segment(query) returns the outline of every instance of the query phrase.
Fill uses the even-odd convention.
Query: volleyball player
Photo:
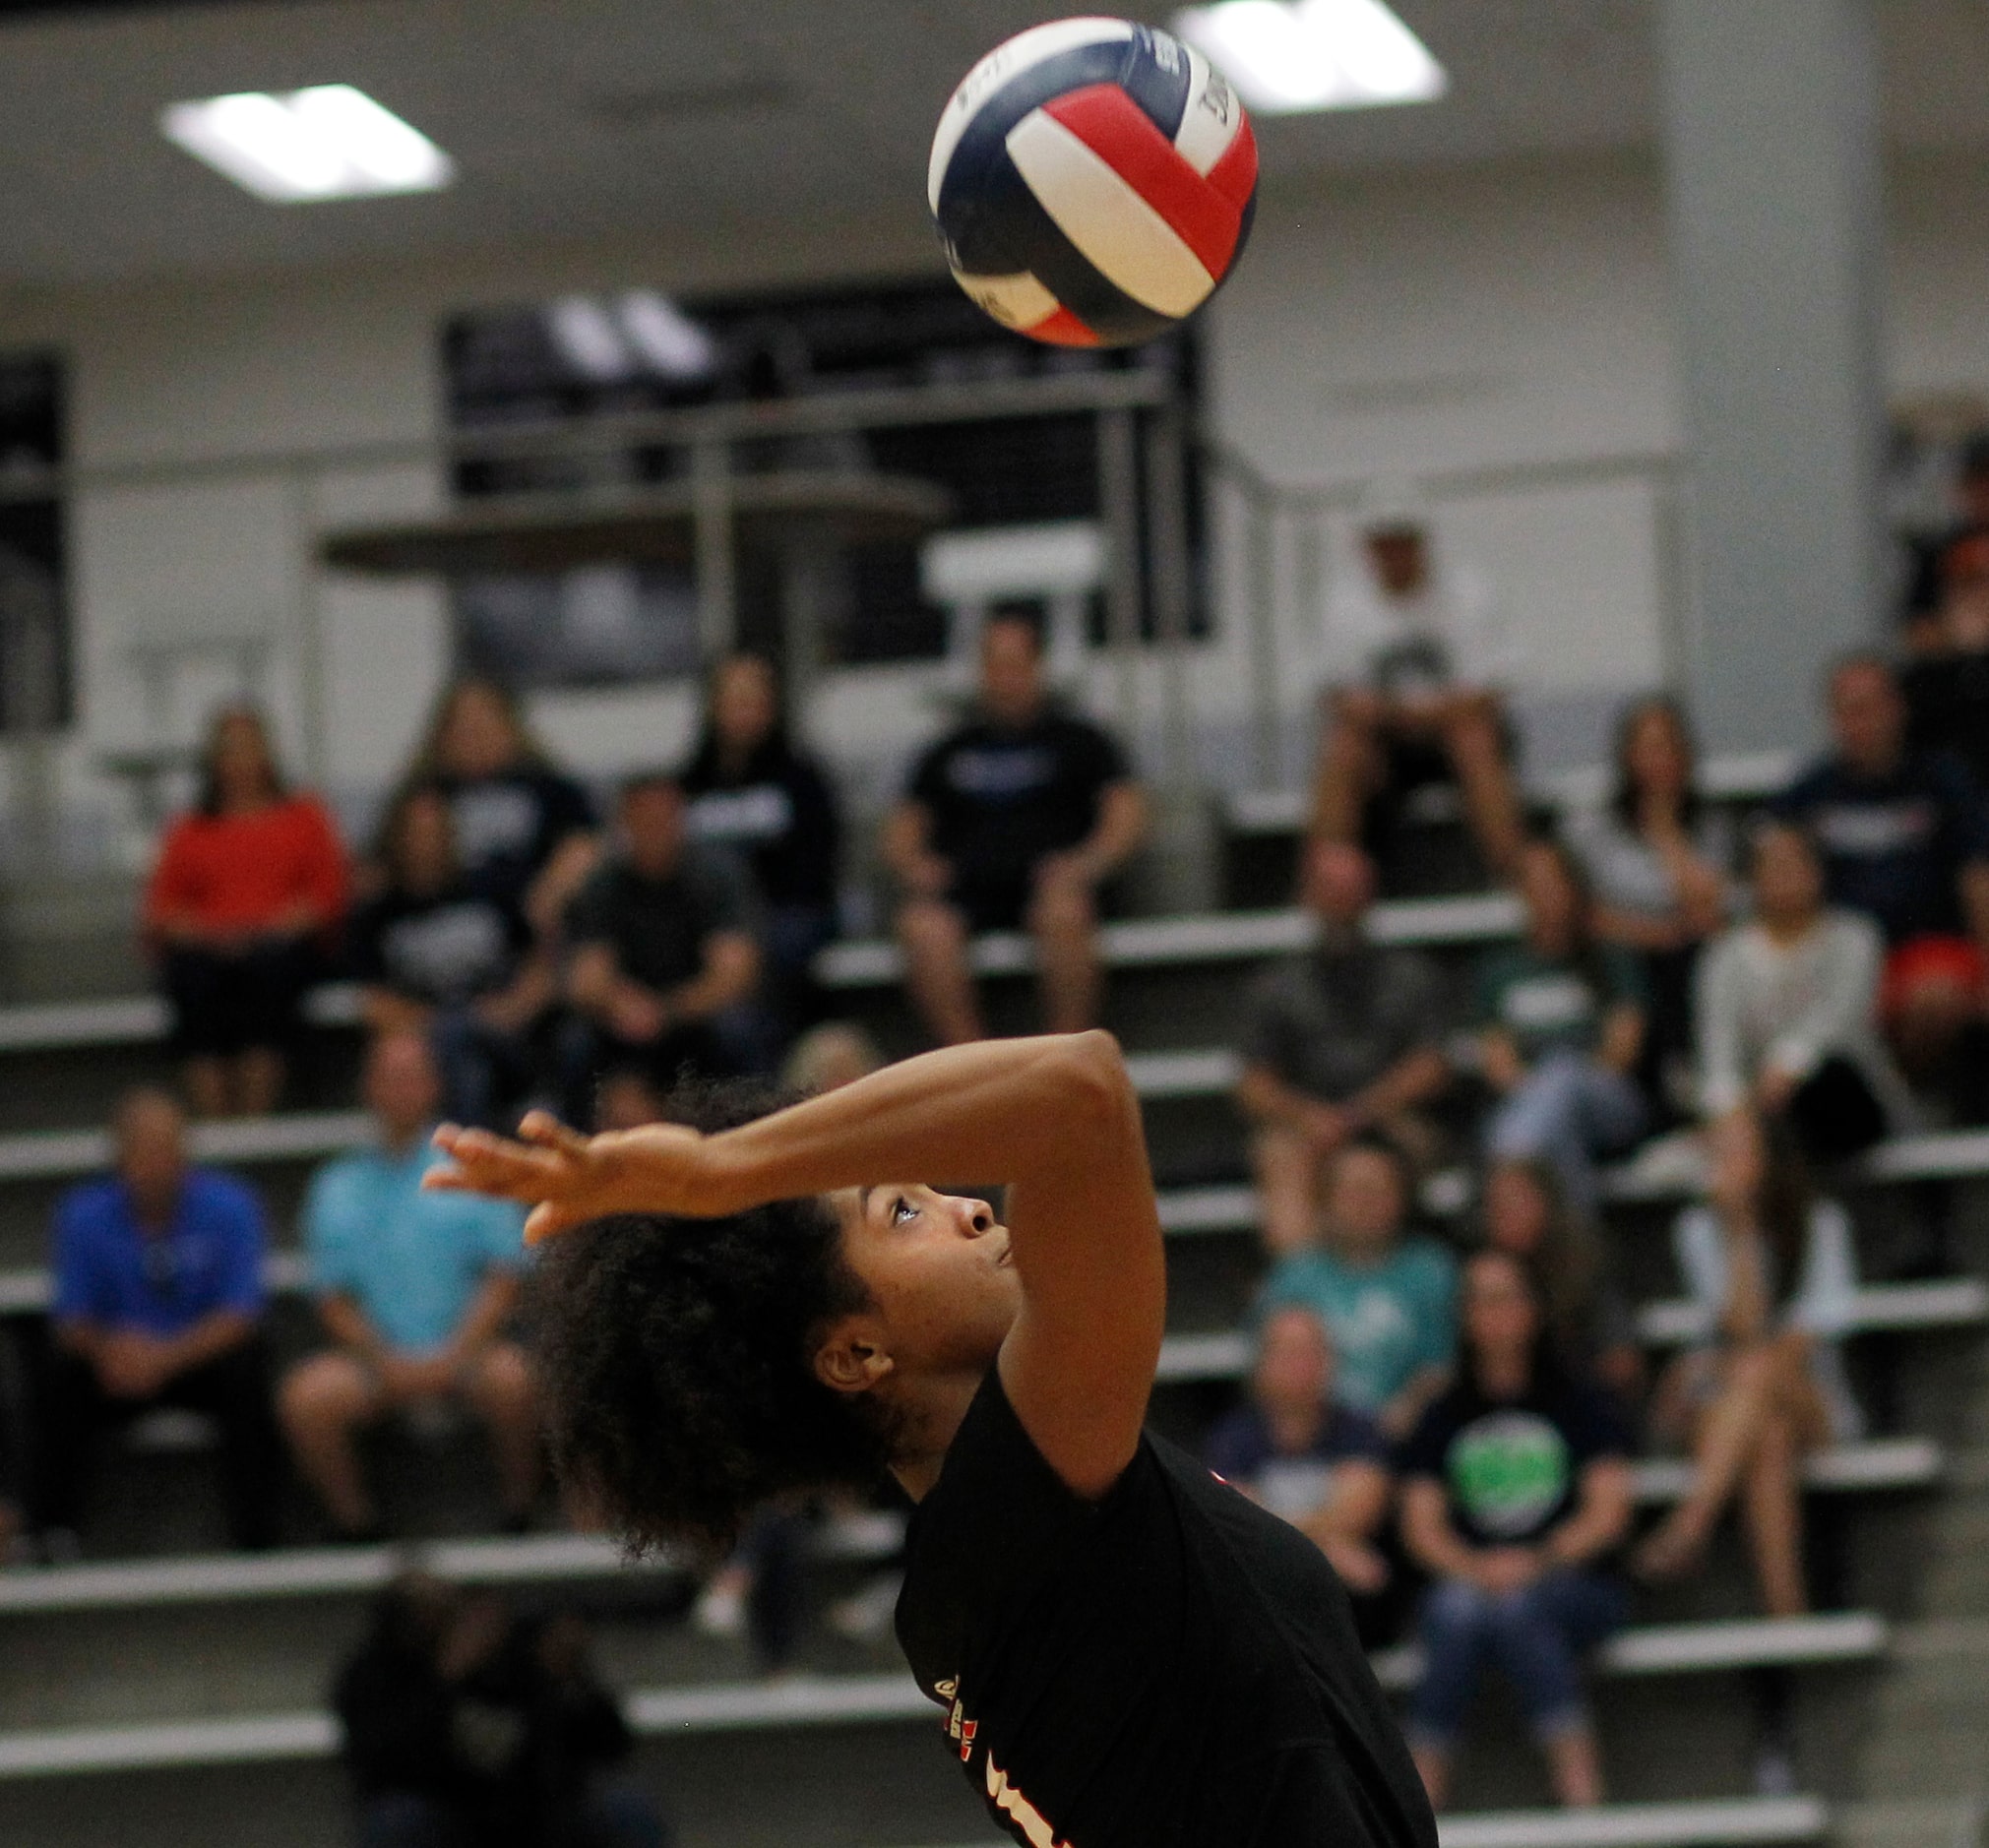
[[[529,1238],[556,1238],[542,1274],[544,1366],[556,1461],[581,1497],[638,1547],[688,1534],[725,1538],[758,1501],[780,1491],[895,1476],[914,1503],[898,1632],[920,1686],[943,1708],[945,1737],[1000,1823],[1030,1848],[1434,1847],[1433,1819],[1396,1724],[1358,1647],[1341,1586],[1315,1545],[1142,1426],[1164,1327],[1162,1242],[1136,1097],[1114,1040],[1093,1034],[977,1043],[929,1054],[753,1121],[720,1103],[700,1129],[680,1124],[585,1137],[535,1115],[516,1141],[446,1127],[436,1139],[455,1161],[429,1180],[530,1203]],[[918,1174],[1006,1182],[1009,1225],[979,1200],[936,1193]]]

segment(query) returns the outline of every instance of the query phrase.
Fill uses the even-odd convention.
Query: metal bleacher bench
[[[70,1728],[0,1734],[0,1778],[326,1757],[338,1751],[337,1723],[328,1712],[296,1712],[170,1723]],[[624,1705],[633,1730],[647,1736],[665,1736],[937,1719],[938,1710],[907,1674],[801,1677],[776,1682],[701,1684],[642,1691],[628,1696]],[[1597,1666],[1610,1676],[1642,1676],[1872,1660],[1884,1654],[1890,1637],[1883,1617],[1863,1612],[1805,1618],[1639,1628],[1619,1634],[1600,1651]],[[1411,1686],[1419,1667],[1412,1646],[1378,1655],[1374,1665],[1384,1686],[1399,1690]],[[1734,1834],[1681,1839],[1735,1840]]]
[[[1760,802],[1775,794],[1791,780],[1799,765],[1793,753],[1771,751],[1710,757],[1699,767],[1699,794],[1713,802]],[[1296,832],[1305,826],[1309,792],[1294,787],[1233,791],[1222,799],[1223,822],[1233,834],[1273,835]],[[1606,801],[1614,772],[1605,765],[1590,765],[1546,775],[1528,782],[1524,795],[1534,806],[1559,813]]]

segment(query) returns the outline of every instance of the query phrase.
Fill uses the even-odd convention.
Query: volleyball
[[[1031,28],[993,49],[966,74],[942,112],[931,154],[927,198],[955,277],[972,299],[998,322],[1035,339],[1070,346],[1126,346],[1164,333],[1200,308],[1227,277],[1248,238],[1259,167],[1252,127],[1232,88],[1198,50],[1151,27],[1109,18],[1078,18]]]

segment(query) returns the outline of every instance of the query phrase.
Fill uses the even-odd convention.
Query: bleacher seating
[[[463,1581],[580,1593],[636,1582],[607,1542],[565,1534],[517,1541],[462,1538],[407,1548],[306,1549],[261,1558],[196,1555],[0,1573],[0,1625],[90,1613],[101,1624],[163,1622],[163,1614],[345,1608],[414,1561]],[[325,1760],[337,1748],[332,1719],[306,1701],[255,1710],[0,1730],[0,1780]],[[765,1684],[700,1677],[683,1685],[641,1682],[628,1706],[640,1734],[682,1741],[794,1728],[866,1727],[930,1719],[932,1709],[902,1674],[839,1673]],[[1810,1840],[1826,1832],[1831,1811],[1817,1796],[1784,1799],[1618,1804],[1586,1817],[1509,1811],[1445,1818],[1446,1848],[1696,1848],[1697,1843]],[[1658,1685],[1670,1677],[1885,1661],[1891,1627],[1886,1615],[1863,1609],[1775,1625],[1758,1620],[1643,1623],[1611,1643],[1599,1663],[1608,1681]],[[1139,920],[1109,926],[1104,947],[1113,967],[1185,979],[1231,980],[1251,962],[1309,941],[1303,914],[1279,910]],[[1217,1118],[1233,1144],[1234,1057],[1219,1047],[1153,1038],[1173,1023],[1165,1009],[1128,1023],[1135,1080],[1150,1105]],[[0,1058],[101,1052],[106,1063],[156,1040],[163,1022],[151,1001],[0,1010]],[[1950,1453],[1940,1436],[1912,1432],[1840,1447],[1812,1458],[1810,1484],[1847,1509],[1887,1495],[1939,1488]],[[275,1169],[315,1161],[363,1138],[364,1121],[350,1111],[311,1111],[251,1124],[203,1126],[197,1145],[204,1158]],[[1968,1277],[1932,1284],[1873,1284],[1860,1295],[1859,1327],[1897,1335],[1978,1327],[1989,1321],[1989,1288]],[[1461,951],[1511,934],[1517,913],[1503,894],[1385,905],[1377,932],[1391,940]],[[0,1133],[0,1186],[57,1182],[100,1164],[108,1146],[98,1128]],[[1863,1167],[1871,1184],[1989,1174],[1989,1133],[1908,1138],[1878,1150]],[[1159,1379],[1194,1395],[1220,1391],[1248,1368],[1248,1342],[1232,1328],[1196,1332],[1191,1324],[1169,1333]],[[1256,1219],[1248,1188],[1224,1185],[1167,1188],[1160,1205],[1170,1235],[1249,1235]],[[844,944],[827,954],[822,971],[856,1013],[893,1006],[894,946]],[[890,1557],[899,1529],[885,1518],[824,1530],[823,1553],[855,1569]],[[1674,1160],[1614,1176],[1612,1198],[1634,1203],[1676,1198],[1693,1186],[1691,1165]],[[1642,1338],[1659,1348],[1691,1337],[1691,1313],[1685,1304],[1654,1300],[1639,1311]],[[24,1265],[0,1272],[0,1314],[36,1313],[48,1300],[44,1273]],[[1683,1492],[1685,1465],[1662,1457],[1637,1466],[1639,1500],[1658,1504]],[[1027,941],[997,936],[976,946],[976,966],[999,975],[1027,970]],[[341,1027],[354,1019],[351,991],[331,988],[313,998],[314,1018]],[[1378,1658],[1382,1679],[1399,1689],[1414,1672],[1413,1652],[1402,1647]],[[292,1292],[302,1281],[298,1256],[283,1249],[271,1262],[272,1287]],[[637,1569],[655,1579],[682,1572],[685,1562],[666,1559]]]

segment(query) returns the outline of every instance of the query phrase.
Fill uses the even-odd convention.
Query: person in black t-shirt
[[[475,887],[464,876],[456,853],[453,817],[448,801],[434,785],[416,785],[397,797],[383,826],[380,858],[387,886],[353,917],[349,937],[351,970],[363,986],[362,1016],[372,1032],[414,1031],[428,1037],[443,1078],[446,1109],[459,1120],[489,1125],[500,1105],[530,1081],[530,1034],[553,999],[551,963],[515,902]]]
[[[1979,783],[1989,788],[1989,531],[1976,531],[1955,541],[1942,553],[1939,570],[1940,599],[1928,620],[1926,650],[1901,668],[1900,686],[1909,713],[1909,742],[1915,750],[1948,752],[1965,763]]]
[[[1908,741],[1908,710],[1891,666],[1873,655],[1855,655],[1838,662],[1828,683],[1834,751],[1804,773],[1776,802],[1776,813],[1806,830],[1820,845],[1830,901],[1869,914],[1884,933],[1889,947],[1879,1002],[1884,1022],[1907,1076],[1921,1082],[1938,1077],[1971,1029],[1979,1036],[1989,1006],[1989,799],[1962,763],[1953,757],[1913,750]]]
[[[666,1089],[685,1068],[708,1074],[731,1071],[736,1063],[719,1031],[725,1017],[749,1000],[759,975],[755,907],[743,877],[728,860],[687,841],[684,793],[673,775],[653,770],[632,776],[624,783],[618,806],[623,850],[597,869],[567,910],[566,935],[572,947],[567,991],[586,1031],[567,1051],[569,1106],[582,1115],[595,1078],[603,1072],[633,1067]]]
[[[906,893],[897,920],[912,998],[934,1036],[945,1044],[966,1043],[984,1031],[967,959],[968,933],[1026,927],[1035,940],[1048,1029],[1082,1031],[1097,1018],[1100,983],[1096,947],[1097,890],[1135,851],[1145,830],[1145,803],[1120,748],[1102,729],[1052,709],[1043,679],[1040,632],[1026,616],[990,617],[981,636],[979,705],[975,715],[928,749],[913,769],[905,798],[886,823],[883,856]]]
[[[516,1141],[445,1127],[436,1140],[455,1161],[428,1181],[534,1203],[527,1236],[552,1242],[540,1271],[542,1352],[554,1453],[575,1494],[635,1545],[733,1534],[749,1510],[795,1489],[869,1484],[887,1468],[914,1501],[897,1632],[921,1689],[939,1706],[944,1744],[1011,1839],[1097,1848],[1435,1848],[1434,1822],[1398,1727],[1356,1641],[1342,1586],[1317,1545],[1142,1426],[1166,1319],[1163,1247],[1135,1090],[1112,1038],[1092,1034],[991,1041],[925,1054],[755,1121],[753,1099],[718,1100],[701,1120],[588,1139],[535,1115]],[[972,1174],[1007,1185],[1008,1225],[980,1200],[943,1196],[908,1175]]]
[[[763,656],[740,652],[721,660],[711,678],[703,737],[682,774],[691,838],[707,845],[732,849],[749,865],[762,904],[767,1000],[783,1035],[791,1035],[819,1017],[820,1002],[809,969],[815,955],[836,936],[840,821],[835,790],[821,767],[792,744],[773,665]]]
[[[1435,1579],[1420,1617],[1425,1668],[1412,1701],[1410,1730],[1415,1758],[1434,1805],[1446,1800],[1450,1765],[1481,1663],[1495,1661],[1518,1689],[1564,1805],[1592,1805],[1603,1800],[1601,1769],[1582,1681],[1582,1656],[1625,1619],[1623,1585],[1600,1565],[1625,1540],[1633,1510],[1628,1440],[1609,1396],[1564,1371],[1544,1353],[1542,1294],[1527,1266],[1507,1252],[1486,1249],[1466,1265],[1463,1294],[1464,1367],[1461,1380],[1429,1407],[1400,1453],[1403,1536],[1410,1554]]]
[[[466,873],[483,888],[519,904],[542,939],[553,940],[562,910],[595,863],[601,846],[593,807],[578,782],[556,770],[527,729],[512,695],[495,681],[471,676],[455,682],[441,697],[404,785],[430,781],[448,797],[455,821],[458,848]]]

